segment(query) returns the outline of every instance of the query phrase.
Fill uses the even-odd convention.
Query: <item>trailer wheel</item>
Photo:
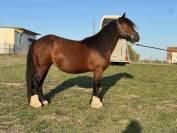
[[[121,66],[125,66],[127,64],[124,62],[111,62],[111,65],[115,66],[113,65],[118,66],[116,65]]]

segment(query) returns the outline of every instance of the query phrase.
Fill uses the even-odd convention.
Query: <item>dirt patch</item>
[[[1,118],[0,116],[1,121],[0,119],[0,133],[20,133],[24,132],[24,127],[23,129],[22,125],[17,124],[17,122],[16,118],[12,117],[10,117],[2,116]]]
[[[158,104],[162,104],[169,103],[174,103],[176,101],[172,101],[168,100],[170,101],[162,101],[158,102]]]
[[[140,97],[134,94],[132,94],[127,96],[128,99],[133,99],[138,98]]]
[[[0,127],[0,133],[23,133],[25,131],[21,129],[23,129],[21,126],[17,125],[13,126],[15,127],[8,128]]]
[[[54,113],[51,114],[42,116],[42,119],[47,120],[60,122],[67,121],[71,119],[71,118],[64,115],[61,115]]]
[[[168,103],[167,101],[167,103],[156,105],[156,109],[162,111],[168,112],[172,112],[177,110],[177,104],[173,103]]]
[[[5,82],[7,83],[1,82],[0,81],[0,85],[11,86],[13,86],[20,87],[25,85],[22,83],[13,83]]]
[[[127,100],[134,99],[138,98],[140,97],[134,94],[130,94],[132,95],[123,96],[119,96],[122,97],[124,99],[129,99]]]

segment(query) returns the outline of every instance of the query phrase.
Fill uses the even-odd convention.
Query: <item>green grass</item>
[[[65,132],[104,133],[164,133],[173,133],[177,132],[177,65],[159,65],[137,64],[131,64],[124,67],[111,66],[105,71],[102,83],[104,99],[103,98],[104,107],[100,109],[92,109],[89,104],[92,92],[92,73],[88,73],[76,75],[67,74],[60,71],[54,66],[50,69],[49,73],[45,81],[44,86],[45,97],[51,101],[49,105],[39,109],[33,109],[27,105],[27,101],[25,83],[25,59],[20,56],[15,56],[11,57],[1,56],[0,61],[0,132],[39,132],[52,133]],[[14,61],[11,64],[11,59]]]

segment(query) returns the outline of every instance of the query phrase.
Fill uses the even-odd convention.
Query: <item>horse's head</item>
[[[138,32],[136,32],[135,27],[136,27],[134,23],[132,21],[125,17],[125,13],[121,16],[123,17],[118,18],[117,21],[117,25],[121,35],[121,38],[123,38],[131,42],[131,43],[135,43],[139,41],[140,38]]]

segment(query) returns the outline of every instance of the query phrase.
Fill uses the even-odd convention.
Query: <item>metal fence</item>
[[[17,44],[0,44],[0,54],[10,54],[8,55],[15,54],[26,54],[29,48],[29,45]]]
[[[13,54],[15,53],[14,46],[16,45],[10,44],[0,44],[0,54],[10,54],[8,55]]]

